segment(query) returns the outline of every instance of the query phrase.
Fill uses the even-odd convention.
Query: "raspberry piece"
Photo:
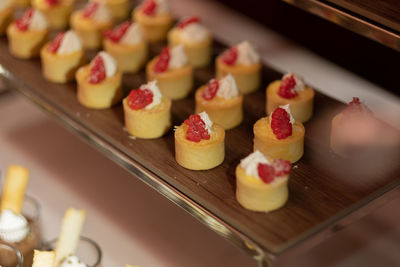
[[[275,175],[275,171],[274,167],[268,164],[259,163],[257,167],[258,173],[258,174],[263,182],[268,184],[274,181]]]
[[[132,90],[129,95],[128,98],[128,104],[131,109],[136,110],[142,109],[153,102],[153,92],[148,89],[138,89],[136,90]]]
[[[59,48],[60,47],[65,33],[61,32],[57,34],[57,35],[47,48],[48,52],[52,53],[56,53]]]
[[[114,29],[105,31],[104,36],[113,42],[118,43],[120,40],[125,34],[128,29],[131,25],[131,21],[127,21],[115,27]]]
[[[210,136],[207,129],[206,129],[204,121],[201,119],[200,115],[195,114],[197,115],[190,115],[189,118],[184,121],[184,123],[189,126],[188,127],[186,135],[186,139],[191,141],[198,142],[199,142],[204,139],[205,140],[209,140]]]
[[[271,118],[271,128],[277,139],[284,139],[292,135],[292,125],[290,122],[290,117],[288,113],[282,108],[278,108],[272,113]]]
[[[153,0],[148,0],[144,2],[141,7],[142,12],[149,16],[154,15],[154,14],[156,10],[157,5],[155,1]]]
[[[17,20],[16,20],[15,24],[17,28],[21,31],[25,31],[28,30],[31,18],[32,18],[34,10],[32,9],[34,8],[29,8],[22,16],[22,17]]]
[[[194,23],[198,23],[200,20],[198,16],[194,16],[181,20],[177,26],[178,28],[182,29],[186,27],[190,24]]]
[[[45,0],[46,3],[50,6],[55,6],[59,4],[59,0]]]
[[[291,170],[291,165],[290,161],[281,159],[276,159],[273,164],[273,166],[275,170],[275,174],[278,178],[279,177],[289,174]]]
[[[106,77],[106,72],[103,60],[101,56],[99,55],[92,60],[88,82],[91,84],[95,84],[99,83],[105,79]]]
[[[219,83],[216,79],[212,79],[209,83],[207,88],[202,94],[203,99],[208,100],[209,100],[213,99],[216,95],[217,92],[219,88]]]
[[[164,47],[164,48],[160,54],[155,64],[154,69],[155,73],[160,73],[165,72],[168,68],[169,63],[170,59],[170,53],[168,47]]]
[[[83,14],[82,14],[84,18],[88,18],[92,16],[97,10],[99,6],[99,3],[97,2],[89,2],[85,7],[83,11]]]
[[[280,87],[278,91],[278,95],[284,98],[285,98],[289,99],[294,97],[297,96],[297,92],[295,90],[296,82],[294,78],[294,75],[291,75],[282,80]]]
[[[362,103],[358,97],[353,97],[352,101],[350,102],[349,103],[347,107],[344,111],[344,114],[347,116],[361,114],[371,114],[371,111]]]
[[[236,61],[238,57],[238,49],[234,46],[228,50],[223,53],[221,58],[223,62],[227,65],[233,65]]]

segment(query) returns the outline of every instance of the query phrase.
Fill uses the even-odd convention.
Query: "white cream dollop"
[[[203,112],[202,112],[198,114],[201,118],[205,125],[205,127],[207,130],[209,134],[213,131],[211,130],[213,123],[210,119],[208,115],[204,110]]]
[[[106,76],[109,77],[113,76],[116,73],[117,69],[117,65],[115,60],[111,55],[104,51],[102,51],[97,55],[101,56],[102,59],[105,67],[106,72]]]
[[[30,30],[43,30],[47,29],[48,26],[47,21],[43,13],[38,10],[35,9],[30,20],[28,28]]]
[[[57,51],[57,54],[70,54],[74,52],[82,50],[82,44],[80,39],[76,33],[72,30],[70,30],[65,33],[61,42],[60,46]]]
[[[239,64],[248,65],[259,63],[260,59],[259,55],[251,44],[247,41],[243,41],[236,46],[238,50],[238,58],[236,62]]]
[[[153,98],[152,102],[145,107],[145,109],[150,109],[160,104],[162,99],[162,95],[157,84],[157,80],[155,80],[148,82],[148,83],[141,86],[140,89],[146,89],[150,90],[153,94]]]
[[[188,43],[194,43],[202,41],[206,39],[210,34],[209,30],[198,22],[193,22],[195,23],[191,23],[183,28],[184,29],[180,29],[180,35],[183,41],[187,42]]]
[[[260,163],[263,164],[271,164],[265,156],[258,150],[256,150],[245,158],[241,160],[240,165],[245,171],[246,175],[252,176],[258,178],[260,178],[258,172],[258,166]]]
[[[96,2],[98,3],[98,7],[90,17],[93,20],[100,23],[109,21],[112,19],[111,14],[109,10],[105,4],[101,2]]]
[[[288,78],[293,75],[293,77],[295,81],[296,84],[294,88],[292,89],[295,91],[303,91],[305,88],[305,83],[303,77],[299,76],[299,75],[289,72],[283,76],[282,79],[283,80],[287,78]]]
[[[290,123],[293,125],[295,121],[295,120],[291,113],[290,106],[291,105],[288,104],[279,106],[281,108],[285,110],[288,114],[290,118]]]
[[[130,45],[134,45],[139,43],[143,41],[143,37],[139,27],[137,23],[132,23],[128,28],[125,33],[122,37],[120,41],[120,43]]]
[[[75,256],[69,256],[63,260],[60,266],[61,267],[87,267],[87,265],[79,260],[79,258]]]
[[[9,0],[1,0],[0,3],[0,10],[3,10],[10,7],[11,5],[11,1]]]
[[[3,210],[0,215],[0,239],[4,241],[14,243],[19,242],[25,239],[29,232],[28,222],[25,217],[19,214],[15,214],[12,210]]]
[[[188,60],[183,45],[179,45],[170,49],[170,60],[168,65],[168,69],[177,69],[182,67],[187,64]]]
[[[217,93],[217,97],[228,99],[235,97],[239,95],[239,91],[236,82],[234,78],[231,74],[226,75],[226,76],[219,80],[219,85]]]

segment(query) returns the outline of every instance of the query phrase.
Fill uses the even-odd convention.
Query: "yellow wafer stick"
[[[33,263],[32,267],[53,267],[55,258],[55,254],[54,251],[42,251],[34,250],[34,254]]]
[[[12,211],[17,214],[20,214],[22,209],[25,193],[26,188],[28,181],[29,174],[29,170],[24,167],[16,165],[10,165],[7,171],[6,178],[3,190],[2,198],[1,203],[1,211],[8,209]]]

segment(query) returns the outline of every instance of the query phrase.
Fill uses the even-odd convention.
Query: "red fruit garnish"
[[[153,15],[155,12],[157,5],[155,1],[153,0],[146,0],[141,6],[141,11],[147,15]]]
[[[191,16],[193,17],[186,18],[180,21],[178,25],[176,26],[181,29],[182,29],[189,25],[190,24],[194,23],[198,23],[200,20],[198,16]]]
[[[170,59],[170,53],[168,47],[164,47],[164,48],[160,54],[155,64],[154,69],[155,73],[160,73],[165,72],[168,68],[169,63]]]
[[[88,82],[91,84],[95,84],[99,83],[105,79],[106,77],[106,72],[103,60],[101,56],[99,55],[92,60]]]
[[[16,20],[15,24],[17,28],[21,31],[25,31],[29,29],[28,28],[30,23],[30,21],[33,15],[34,10],[33,8],[29,8],[22,16],[22,17],[17,20]]]
[[[131,21],[127,21],[115,27],[114,29],[105,31],[104,34],[104,36],[113,42],[118,43],[120,40],[125,34],[128,29],[131,25]]]
[[[234,46],[228,50],[223,53],[221,58],[223,62],[227,65],[233,65],[236,61],[238,57],[238,49]]]
[[[65,33],[63,32],[61,32],[57,34],[57,35],[47,48],[48,52],[52,53],[56,53],[59,48],[61,44]]]
[[[344,114],[347,116],[351,115],[364,114],[371,114],[371,111],[362,103],[358,97],[353,97],[352,101],[350,102],[349,103],[347,107],[344,111]]]
[[[97,2],[89,2],[85,7],[83,11],[83,16],[84,18],[88,18],[92,16],[97,10],[99,6],[99,3]]]
[[[281,83],[280,87],[278,91],[278,95],[284,98],[285,98],[289,99],[294,97],[297,96],[297,93],[294,89],[295,85],[296,87],[296,82],[294,78],[294,75],[290,75],[290,76],[284,78]]]
[[[131,109],[136,110],[142,109],[153,102],[153,92],[148,89],[138,89],[136,90],[132,90],[129,95],[128,98],[128,104]]]
[[[59,4],[59,0],[45,0],[48,5],[50,6],[54,6]]]
[[[215,97],[219,87],[219,83],[216,79],[212,79],[209,83],[207,88],[202,94],[203,99],[208,100],[210,100],[214,98]]]
[[[273,166],[275,170],[275,174],[278,178],[279,177],[289,174],[291,170],[291,165],[290,161],[281,159],[277,159],[273,162]]]
[[[284,139],[292,135],[292,125],[290,122],[290,117],[288,113],[282,108],[278,107],[280,108],[275,109],[271,116],[271,128],[277,139]]]
[[[274,180],[275,176],[275,171],[274,167],[268,164],[259,163],[257,167],[258,171],[258,174],[263,182],[266,183],[270,183]]]
[[[205,140],[209,140],[210,136],[205,126],[205,122],[201,119],[200,115],[196,114],[197,115],[190,115],[189,118],[184,121],[185,124],[188,125],[188,129],[186,135],[186,139],[191,141],[198,142],[199,142],[204,139]]]

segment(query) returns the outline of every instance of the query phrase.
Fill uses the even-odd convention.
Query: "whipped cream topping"
[[[0,215],[0,239],[4,241],[14,243],[19,242],[25,239],[29,232],[28,222],[25,217],[19,214],[15,214],[12,210],[3,210]]]
[[[111,20],[112,19],[110,11],[104,3],[98,2],[98,7],[90,17],[93,20],[97,22],[106,22]]]
[[[11,6],[11,1],[9,0],[1,0],[0,3],[0,10],[3,10]]]
[[[116,73],[117,69],[117,65],[115,60],[111,55],[104,51],[102,51],[97,55],[101,56],[102,59],[105,67],[106,72],[106,76],[109,77],[113,76]]]
[[[265,156],[258,150],[256,150],[245,158],[241,160],[240,165],[245,171],[246,175],[252,176],[258,178],[260,178],[258,171],[258,166],[260,163],[263,164],[271,164]]]
[[[226,75],[226,76],[219,80],[219,87],[216,96],[219,97],[226,99],[229,99],[235,97],[239,95],[239,91],[235,80],[233,76],[230,74]]]
[[[295,81],[296,85],[295,86],[292,90],[298,91],[302,91],[304,90],[306,85],[305,84],[303,77],[299,76],[299,75],[288,72],[288,73],[283,76],[282,79],[283,80],[287,78],[288,78],[293,75],[293,77]]]
[[[141,86],[140,89],[145,90],[143,89],[147,89],[150,90],[153,94],[153,98],[152,102],[145,107],[145,109],[150,109],[157,105],[161,103],[162,95],[157,84],[157,80],[153,80],[155,81],[148,82],[148,83]]]
[[[139,27],[137,23],[132,23],[126,31],[122,38],[121,37],[120,43],[130,45],[134,45],[139,43],[143,41],[143,37]]]
[[[289,104],[278,106],[281,108],[285,110],[288,114],[290,118],[290,123],[293,125],[295,121],[291,113],[290,109],[290,105]]]
[[[75,256],[68,256],[68,257],[64,259],[60,265],[60,267],[87,267],[87,265],[79,260],[79,258]]]
[[[57,54],[70,54],[74,52],[82,50],[82,44],[80,39],[76,33],[72,30],[68,30],[64,35],[61,42],[60,46],[57,51]]]
[[[181,38],[186,42],[191,43],[199,42],[205,40],[210,34],[209,30],[205,27],[199,23],[195,22],[196,23],[191,23],[183,28],[179,29]]]
[[[186,54],[184,50],[184,46],[182,45],[178,45],[171,49],[170,50],[170,60],[168,66],[169,69],[177,69],[182,67],[187,64],[188,60]]]
[[[239,44],[236,47],[238,51],[238,57],[236,62],[237,64],[250,65],[258,63],[260,61],[260,57],[259,55],[251,44],[247,41],[244,41]]]
[[[42,30],[47,29],[48,26],[47,21],[43,13],[38,10],[35,9],[30,20],[28,29],[31,30]]]
[[[202,112],[198,114],[201,118],[204,123],[205,123],[205,127],[207,130],[209,134],[213,131],[211,130],[213,123],[210,119],[207,113],[205,111],[203,112]]]

